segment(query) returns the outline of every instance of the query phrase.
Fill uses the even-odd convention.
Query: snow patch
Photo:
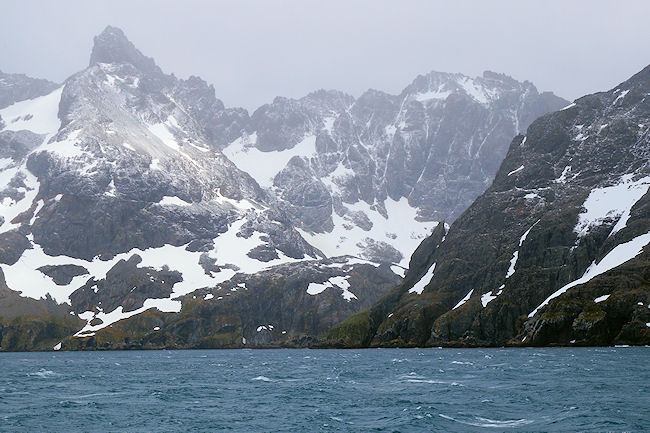
[[[537,307],[528,315],[529,318],[533,317],[538,311],[549,303],[553,299],[561,295],[571,288],[589,281],[595,277],[604,273],[628,261],[637,256],[650,241],[650,231],[648,233],[638,236],[627,242],[618,245],[613,249],[598,263],[594,261],[587,269],[581,278],[567,284],[552,294]]]
[[[166,299],[146,299],[142,307],[132,311],[124,312],[122,306],[118,306],[116,309],[109,313],[105,313],[102,311],[96,312],[88,311],[78,315],[82,319],[87,320],[87,324],[73,336],[78,337],[84,337],[89,336],[102,329],[117,322],[134,316],[154,307],[162,312],[177,313],[181,311],[181,301]],[[103,322],[94,326],[89,323],[95,318],[99,319]]]
[[[619,231],[625,227],[629,218],[631,209],[637,201],[643,197],[647,192],[650,185],[650,176],[644,177],[636,181],[632,181],[632,174],[627,174],[622,177],[617,184],[606,187],[593,189],[583,204],[584,211],[578,215],[578,222],[573,231],[578,234],[578,238],[586,235],[592,227],[602,224],[607,219],[619,219],[610,234],[610,236]]]
[[[423,102],[435,99],[436,100],[443,100],[447,98],[452,92],[451,90],[442,90],[446,86],[443,84],[436,89],[428,91],[429,92],[418,93],[415,95],[415,99],[420,102]]]
[[[164,123],[151,124],[147,125],[149,132],[163,144],[171,150],[179,154],[198,167],[200,166],[190,155],[184,152],[180,144],[172,132],[175,129],[180,129],[177,121],[173,116],[169,116]],[[192,146],[202,151],[207,151],[202,148],[198,148],[197,146]]]
[[[191,206],[191,203],[185,201],[176,196],[164,196],[158,203],[158,205],[167,206],[178,206],[182,207]]]
[[[24,130],[28,130],[37,134],[53,134],[57,132],[60,127],[60,121],[58,117],[58,112],[63,86],[47,95],[32,99],[18,102],[10,106],[0,110],[0,115],[5,123],[5,130],[17,131]]]
[[[331,116],[323,119],[324,127],[323,127],[326,132],[330,135],[332,134],[334,123],[336,119],[335,117]]]
[[[44,205],[44,201],[41,199],[39,200],[38,200],[36,209],[35,209],[32,217],[29,224],[31,226],[33,226],[37,218],[38,214]]]
[[[596,298],[594,300],[595,303],[599,303],[604,301],[608,299],[610,296],[610,294],[605,294],[607,295],[603,295]]]
[[[397,265],[391,265],[390,268],[395,274],[403,278],[404,278],[406,271],[407,270],[402,267]]]
[[[518,258],[519,252],[518,250],[514,252],[512,257],[510,261],[510,266],[506,274],[506,279],[507,279],[512,276],[515,272],[515,268]]]
[[[482,85],[476,82],[477,81],[468,77],[464,77],[457,82],[460,86],[467,94],[478,102],[485,105],[489,103],[493,99],[496,97],[496,91],[489,89]]]
[[[458,308],[467,302],[470,298],[472,294],[474,289],[471,290],[451,309],[454,310]]]
[[[629,90],[624,90],[616,97],[612,104],[613,105],[614,105],[620,100],[624,98],[629,92]]]
[[[568,174],[571,170],[571,166],[566,166],[561,174],[558,178],[553,181],[556,183],[560,183],[565,184],[567,181],[567,176]]]
[[[310,283],[306,292],[310,295],[317,295],[329,288],[337,287],[341,289],[342,291],[341,295],[345,300],[349,302],[353,299],[359,299],[353,293],[349,291],[350,285],[347,279],[350,276],[338,276],[329,278],[326,282],[320,283]]]
[[[344,207],[350,212],[343,216],[333,213],[334,228],[331,232],[319,233],[312,233],[297,229],[305,240],[323,252],[326,256],[331,257],[346,255],[350,256],[363,257],[367,239],[379,240],[384,239],[402,254],[402,259],[398,264],[407,268],[410,257],[415,249],[426,236],[430,235],[432,229],[436,227],[439,222],[429,221],[417,221],[417,210],[409,205],[407,198],[403,197],[398,201],[388,198],[384,203],[388,215],[387,219],[366,202],[360,201],[353,204],[343,203]],[[373,225],[369,230],[364,230],[355,224],[351,212],[357,212],[365,214]],[[387,233],[391,233],[391,238],[387,239]],[[403,223],[408,220],[408,224]]]
[[[273,184],[274,177],[286,166],[290,159],[295,156],[302,157],[307,157],[316,153],[316,149],[315,145],[316,139],[315,135],[308,135],[300,142],[290,149],[279,151],[263,152],[253,146],[257,139],[255,133],[250,136],[246,136],[240,137],[223,150],[223,153],[240,169],[248,173],[257,181],[259,185],[265,188],[270,188]]]
[[[228,204],[234,208],[244,212],[251,210],[261,209],[259,208],[263,207],[252,202],[247,199],[236,200],[222,195],[220,189],[217,190],[217,196],[210,201],[216,202],[222,204]]]
[[[108,186],[108,190],[103,194],[110,197],[116,197],[116,188],[114,180],[114,178],[112,178],[111,181]]]
[[[507,175],[508,177],[523,170],[524,169],[524,165],[521,165],[521,166],[514,170],[510,171]]]
[[[426,285],[430,282],[433,277],[435,271],[436,263],[434,263],[420,279],[414,285],[408,292],[411,293],[417,293],[419,296],[423,291]]]
[[[482,306],[485,308],[489,303],[490,302],[495,299],[502,293],[505,286],[506,285],[501,285],[498,290],[496,294],[493,294],[493,291],[487,293],[482,295],[481,298]]]

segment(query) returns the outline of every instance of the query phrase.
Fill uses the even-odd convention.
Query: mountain
[[[649,66],[612,90],[582,97],[562,109],[535,120],[523,135],[515,137],[491,187],[474,202],[447,230],[440,226],[414,252],[404,282],[372,308],[335,327],[330,335],[333,340],[350,345],[395,346],[453,345],[462,346],[491,345],[572,345],[650,344],[650,139],[650,70]]]
[[[244,109],[225,107],[215,96],[214,88],[196,76],[184,80],[164,73],[151,58],[144,56],[118,28],[108,27],[95,39],[88,67],[59,85],[22,76],[4,76],[0,101],[8,101],[0,112],[0,275],[6,302],[0,302],[0,346],[5,350],[34,348],[223,347],[308,344],[336,323],[371,306],[400,282],[409,255],[443,217],[451,220],[488,186],[506,150],[502,138],[512,136],[538,115],[564,105],[566,101],[494,72],[472,80],[459,74],[432,73],[418,78],[397,97],[370,90],[357,99],[335,91],[318,91],[298,100],[278,98],[249,115]]]
[[[440,220],[451,221],[470,205],[473,200],[488,187],[507,151],[507,142],[538,116],[565,106],[568,102],[549,93],[539,94],[530,82],[521,83],[505,75],[488,72],[474,79],[458,74],[433,72],[418,77],[397,96],[370,89],[357,99],[336,91],[318,91],[298,100],[278,98],[254,111],[245,134],[225,148],[224,152],[238,167],[252,175],[277,201],[279,207],[285,210],[307,240],[329,256],[343,254],[358,255],[370,260],[395,262],[404,265],[417,245]]]

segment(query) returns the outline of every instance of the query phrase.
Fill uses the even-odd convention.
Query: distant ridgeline
[[[300,99],[277,98],[249,115],[245,109],[226,108],[209,85],[196,76],[182,80],[166,73],[134,47],[119,29],[109,27],[96,38],[88,67],[60,84],[0,72],[0,350],[393,345],[596,344],[647,342],[649,316],[643,248],[647,242],[648,78],[647,69],[612,91],[578,99],[574,104],[505,75],[488,72],[477,78],[437,72],[419,76],[397,96],[371,89],[356,99],[341,92],[319,90]]]

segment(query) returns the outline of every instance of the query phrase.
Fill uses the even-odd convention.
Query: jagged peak
[[[126,36],[122,30],[116,27],[111,26],[107,26],[104,31],[94,38],[94,43],[90,59],[90,66],[100,63],[127,63],[131,64],[142,71],[149,73],[162,74],[161,70],[155,63],[153,59],[143,55]]]
[[[388,93],[378,89],[370,88],[364,92],[359,96],[358,100],[363,100],[384,99],[391,99],[395,96]]]
[[[423,75],[418,75],[401,93],[402,98],[414,96],[418,101],[435,100],[443,100],[452,93],[464,93],[483,105],[487,105],[496,100],[504,93],[512,91],[531,91],[537,94],[537,89],[531,81],[520,81],[506,74],[485,70],[481,76],[471,77],[462,73],[452,73],[433,71]]]
[[[321,99],[325,100],[332,99],[341,99],[346,100],[355,99],[350,95],[341,91],[333,89],[319,89],[309,93],[305,96],[300,99]]]
[[[522,84],[527,85],[533,85],[530,81],[526,80],[521,82],[511,76],[504,73],[495,72],[493,71],[487,70],[483,72],[482,76],[483,80],[494,81],[512,86],[517,86]]]

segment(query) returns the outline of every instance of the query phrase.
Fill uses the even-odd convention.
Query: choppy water
[[[290,350],[230,350],[62,353],[0,353],[0,431],[112,432],[259,431],[351,431],[650,431],[650,348],[472,349]]]

